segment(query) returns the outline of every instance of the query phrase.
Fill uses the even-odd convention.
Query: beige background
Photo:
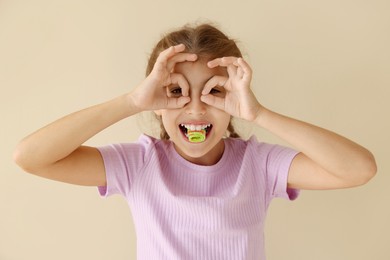
[[[217,1],[159,1],[131,0],[101,1],[92,0],[44,1],[0,0],[0,114],[1,125],[0,168],[0,260],[135,259],[135,235],[130,213],[125,201],[119,195],[106,200],[99,198],[95,188],[72,186],[38,178],[23,172],[12,163],[12,152],[17,142],[25,135],[63,115],[106,100],[126,92],[142,80],[148,54],[162,32],[192,21],[214,21],[229,35],[240,40],[240,45],[254,71],[253,88],[263,104],[274,110],[333,130],[347,136],[369,148],[375,154],[379,168],[377,176],[366,186],[347,190],[325,191],[303,191],[300,198],[293,203],[276,199],[271,206],[266,225],[266,244],[268,259],[363,260],[369,259],[382,260],[390,259],[390,176],[389,144],[390,52],[390,2],[386,0],[359,1],[267,0]],[[89,141],[89,145],[103,145],[108,143],[133,141],[148,125],[145,120],[134,117],[114,125]],[[253,132],[264,141],[282,143],[278,139],[260,129],[247,127],[243,129],[246,136]]]

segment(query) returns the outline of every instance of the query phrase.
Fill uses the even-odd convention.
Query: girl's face
[[[207,65],[205,60],[201,60],[194,62],[185,62],[176,64],[175,69],[175,73],[179,73],[183,75],[189,84],[189,96],[192,100],[182,108],[178,109],[162,110],[155,112],[161,116],[163,124],[171,140],[174,144],[176,150],[182,157],[191,162],[202,165],[212,165],[218,162],[222,155],[224,150],[224,142],[222,139],[226,132],[230,119],[230,115],[223,111],[202,102],[200,98],[203,89],[207,81],[216,75],[227,76],[226,69],[221,67],[210,69]],[[203,142],[195,143],[190,142],[186,136],[188,128],[206,128],[206,138]],[[181,95],[180,87],[176,85],[172,85],[168,87],[170,95],[176,97]],[[225,88],[218,86],[211,90],[211,94],[221,97],[225,97]]]

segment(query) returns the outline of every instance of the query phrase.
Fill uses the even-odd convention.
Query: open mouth
[[[201,124],[197,125],[191,124],[180,124],[179,127],[181,131],[186,138],[190,139],[190,134],[194,132],[205,133],[205,138],[209,134],[213,126],[211,125],[213,124]]]

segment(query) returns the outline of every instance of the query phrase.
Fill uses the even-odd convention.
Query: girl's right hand
[[[189,86],[187,81],[182,74],[174,73],[174,68],[177,63],[189,61],[193,62],[197,60],[197,54],[183,53],[186,45],[180,44],[179,45],[173,46],[161,52],[158,57],[151,72],[140,85],[131,92],[130,95],[135,106],[142,111],[148,110],[171,109],[180,108],[190,101],[189,95]],[[181,95],[180,97],[170,94],[170,85],[178,85],[181,89]]]

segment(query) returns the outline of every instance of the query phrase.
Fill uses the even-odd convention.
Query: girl
[[[14,154],[15,162],[26,171],[47,178],[73,184],[98,186],[101,195],[121,194],[125,197],[132,211],[137,234],[137,259],[265,259],[263,232],[267,208],[273,197],[296,198],[300,189],[332,189],[352,187],[364,184],[376,174],[376,163],[371,153],[359,145],[330,131],[275,113],[260,104],[250,89],[252,72],[235,43],[215,27],[205,24],[194,27],[186,27],[168,34],[155,46],[149,61],[145,80],[130,92],[106,102],[66,116],[30,135],[20,142]],[[154,111],[162,125],[161,140],[144,135],[135,143],[117,144],[99,148],[83,146],[84,142],[110,125],[143,111]],[[239,139],[231,123],[231,117],[238,117],[268,130],[291,144],[296,150],[276,145],[261,143],[253,137],[248,140]]]

